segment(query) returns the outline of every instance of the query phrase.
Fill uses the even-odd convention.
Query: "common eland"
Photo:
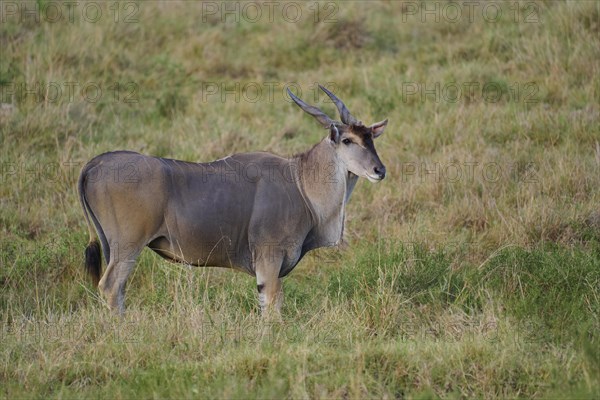
[[[84,166],[78,181],[78,190],[90,236],[86,251],[86,268],[111,308],[123,313],[126,282],[141,252],[146,246],[168,260],[198,266],[213,266],[240,269],[256,277],[261,312],[268,313],[272,310],[279,313],[283,299],[282,278],[289,274],[308,251],[338,244],[342,238],[346,204],[360,176],[377,183],[385,178],[386,170],[375,149],[373,140],[382,134],[387,125],[387,119],[366,127],[352,115],[342,101],[324,87],[319,87],[334,101],[342,121],[334,121],[318,108],[305,103],[288,90],[289,97],[303,110],[314,117],[328,132],[325,138],[306,152],[287,158],[264,152],[235,154],[213,162],[199,163],[147,156],[129,151],[108,152],[94,158]],[[101,251],[107,263],[106,270],[101,275]]]

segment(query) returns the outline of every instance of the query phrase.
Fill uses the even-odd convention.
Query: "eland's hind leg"
[[[98,285],[99,290],[107,301],[110,309],[121,314],[125,311],[124,301],[125,297],[125,291],[127,280],[133,269],[136,261],[143,247],[138,245],[130,244],[119,246],[119,242],[111,246],[110,257],[110,261]]]

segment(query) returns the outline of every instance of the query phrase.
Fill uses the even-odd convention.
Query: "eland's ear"
[[[371,129],[373,136],[373,138],[377,138],[383,134],[388,122],[388,118],[384,120],[371,125],[369,128]]]
[[[339,144],[341,136],[341,135],[338,128],[335,124],[331,124],[330,129],[330,140],[335,143],[338,144]]]

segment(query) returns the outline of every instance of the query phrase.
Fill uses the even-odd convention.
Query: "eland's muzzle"
[[[386,170],[385,166],[382,165],[381,167],[375,167],[374,170],[375,175],[379,177],[380,180],[382,180],[385,178],[386,174]]]

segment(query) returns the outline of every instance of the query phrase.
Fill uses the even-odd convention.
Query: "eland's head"
[[[300,108],[317,119],[329,132],[328,138],[331,144],[335,149],[339,158],[349,172],[358,176],[367,178],[370,182],[378,182],[384,179],[386,174],[386,169],[379,157],[375,148],[373,140],[382,135],[388,122],[387,119],[369,126],[366,126],[352,115],[342,101],[327,89],[319,85],[320,89],[324,91],[331,99],[339,111],[341,122],[333,120],[318,108],[307,104],[297,97],[288,88],[288,94]]]

